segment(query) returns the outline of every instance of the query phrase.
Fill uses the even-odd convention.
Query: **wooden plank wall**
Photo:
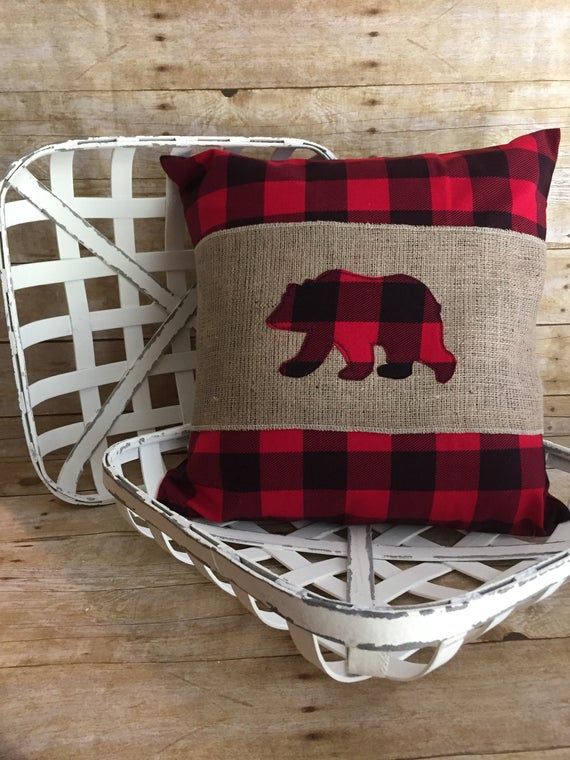
[[[126,0],[79,2],[25,0],[0,5],[0,47],[5,65],[1,82],[0,171],[25,152],[46,143],[82,136],[129,134],[239,134],[303,136],[324,143],[339,155],[402,154],[428,150],[443,151],[491,144],[543,126],[567,126],[569,119],[569,15],[564,0],[524,0],[516,4],[487,0],[426,2],[337,0],[289,3],[279,0],[193,2]],[[551,197],[547,286],[539,315],[538,344],[545,390],[546,433],[556,442],[570,442],[570,203],[570,132],[565,131]],[[5,419],[0,437],[0,458],[14,475],[3,487],[7,492],[28,493],[39,488],[20,442],[20,429],[5,330],[0,329],[0,417]],[[46,373],[73,367],[69,344],[55,354],[49,346],[39,347],[30,358],[32,365]],[[100,192],[97,168],[86,165],[81,192]],[[99,355],[114,358],[117,346],[100,337]],[[36,319],[53,295],[47,292],[32,304]],[[52,403],[41,410],[47,415],[75,411]],[[158,167],[149,165],[143,171],[158,188]]]
[[[568,659],[569,607],[555,600],[495,631],[445,671],[414,687],[370,684],[341,691],[297,658],[285,636],[269,633],[225,597],[123,528],[111,509],[78,513],[47,498],[26,457],[4,326],[0,332],[0,495],[2,499],[3,557],[14,605],[4,615],[7,671],[2,681],[11,699],[3,708],[1,757],[155,757],[218,757],[248,753],[253,759],[269,757],[268,742],[273,756],[404,758],[465,756],[561,760],[569,756],[570,733],[560,707],[568,697],[568,685],[559,664]],[[570,17],[567,0],[296,0],[89,0],[23,0],[0,3],[0,172],[21,155],[43,144],[82,136],[152,134],[238,134],[306,137],[323,143],[341,156],[441,151],[484,146],[545,126],[563,126],[563,140],[551,197],[548,279],[539,317],[538,347],[545,390],[546,431],[554,441],[570,443],[570,88]],[[40,348],[32,360],[42,372],[62,371],[71,361],[69,344]],[[44,408],[46,426],[75,411],[56,404]],[[86,164],[83,190],[97,192],[101,177]],[[276,674],[265,698],[256,691],[269,667]],[[111,338],[101,338],[98,351],[107,358],[119,349]],[[366,706],[381,701],[382,724]],[[46,602],[62,623],[44,621]],[[61,700],[61,710],[48,711],[43,699]],[[178,586],[186,585],[193,595],[182,604]],[[155,187],[160,174],[150,165],[145,171]],[[37,318],[52,296],[32,305]],[[83,696],[90,708],[86,712],[74,701]],[[263,733],[253,731],[251,720],[263,726]]]

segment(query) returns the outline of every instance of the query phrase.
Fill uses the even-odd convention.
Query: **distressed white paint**
[[[154,432],[159,425],[188,422],[191,413],[194,358],[186,328],[194,311],[194,291],[184,292],[182,275],[193,267],[192,253],[184,249],[185,227],[178,195],[167,180],[165,198],[133,198],[132,171],[134,152],[149,145],[167,147],[179,154],[216,144],[236,151],[252,145],[269,149],[278,160],[303,147],[331,159],[332,154],[320,146],[299,140],[230,138],[144,137],[73,141],[41,149],[13,165],[0,190],[0,230],[2,246],[2,283],[23,423],[32,459],[45,484],[59,497],[77,504],[98,504],[115,495],[120,511],[139,532],[231,594],[270,628],[287,629],[301,654],[338,682],[354,682],[372,676],[408,681],[426,674],[448,661],[465,642],[483,634],[519,607],[546,597],[570,576],[570,523],[562,524],[550,538],[538,542],[484,533],[457,534],[449,547],[433,542],[427,526],[357,526],[346,530],[337,525],[298,522],[285,534],[268,533],[263,524],[236,521],[220,525],[182,518],[154,499],[165,468],[164,456],[187,445],[188,425]],[[7,232],[12,225],[32,223],[49,217],[57,224],[60,261],[11,265]],[[111,199],[78,199],[73,196],[73,152],[113,147]],[[24,349],[40,341],[71,335],[76,350],[77,370],[28,384]],[[55,281],[65,284],[70,314],[19,325],[15,292]],[[85,420],[37,435],[33,409],[39,402],[73,390],[79,391]],[[121,308],[90,312],[84,292],[87,279],[112,274],[119,278]],[[135,252],[133,219],[158,214],[166,217],[165,252]],[[115,327],[122,327],[127,361],[97,366],[93,360],[92,331]],[[146,383],[148,374],[175,374],[179,405],[152,409]],[[44,456],[66,444],[73,446],[56,483],[45,473]],[[27,168],[39,158],[51,156],[51,189],[44,187]],[[94,494],[76,493],[77,480],[84,464],[90,463],[98,489]],[[547,443],[549,466],[570,470],[570,451]],[[113,217],[115,244],[108,240],[82,217]],[[445,581],[451,571],[458,572],[478,583],[477,589],[464,593]],[[140,433],[110,448],[104,454],[101,478],[101,455],[108,434]],[[144,484],[135,484],[124,475],[124,465],[138,460]],[[144,344],[141,327],[164,318],[151,340]],[[97,389],[108,382],[116,384],[113,393],[103,405]],[[394,604],[406,592],[422,599],[420,604]],[[431,653],[423,664],[409,659],[423,648]],[[5,201],[9,187],[18,189],[24,200]],[[498,570],[488,563],[498,560],[512,561],[510,569]],[[151,276],[157,271],[167,272],[165,288]],[[138,292],[145,292],[153,302],[141,307]],[[79,242],[95,256],[79,257]],[[264,563],[269,560],[280,569],[271,571]],[[132,398],[133,412],[123,411]],[[162,354],[170,343],[173,353]]]

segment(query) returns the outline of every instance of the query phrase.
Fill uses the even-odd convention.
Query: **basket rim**
[[[203,146],[205,150],[210,145],[214,147],[222,143],[236,147],[242,146],[272,147],[276,148],[280,146],[310,149],[325,158],[333,159],[337,156],[325,146],[314,141],[290,137],[278,137],[227,135],[216,136],[192,135],[165,135],[103,136],[79,138],[43,145],[25,154],[10,164],[4,176],[0,181],[0,194],[4,191],[14,173],[39,159],[60,151],[64,151],[143,147],[194,147]]]
[[[13,162],[0,182],[0,256],[1,278],[8,335],[18,397],[18,404],[29,454],[37,474],[49,491],[66,502],[84,506],[96,506],[110,503],[110,499],[96,488],[91,494],[68,489],[48,474],[39,445],[35,422],[36,417],[29,393],[27,363],[22,343],[21,328],[13,287],[13,273],[19,265],[11,262],[8,235],[9,223],[6,216],[6,207],[17,200],[7,202],[7,194],[12,189],[16,189],[20,171],[25,178],[29,166],[39,159],[58,154],[86,151],[163,147],[167,149],[182,149],[217,147],[237,148],[256,147],[272,149],[307,150],[324,159],[336,158],[328,148],[313,141],[291,137],[250,137],[235,135],[139,135],[135,136],[104,136],[72,139],[45,145],[35,149]]]
[[[352,645],[373,650],[402,649],[410,647],[409,635],[404,642],[396,633],[389,634],[391,622],[406,624],[394,627],[421,630],[428,624],[432,631],[431,641],[422,641],[422,646],[436,643],[475,628],[502,611],[513,609],[523,600],[532,596],[554,583],[559,584],[570,576],[570,546],[535,561],[529,566],[497,581],[489,581],[459,596],[443,600],[394,606],[385,603],[372,606],[364,606],[348,601],[328,599],[312,591],[296,586],[242,559],[238,552],[222,540],[208,535],[203,523],[182,517],[152,497],[122,474],[121,458],[146,444],[176,440],[183,442],[183,436],[193,427],[183,425],[140,436],[128,438],[109,447],[102,458],[105,482],[113,496],[127,508],[171,538],[169,530],[192,541],[201,562],[214,552],[216,562],[210,563],[220,571],[224,565],[234,573],[231,581],[248,593],[252,593],[246,581],[254,581],[259,590],[266,586],[270,593],[254,594],[276,608],[280,615],[302,628],[313,629],[312,615],[318,616],[328,633],[319,628],[315,633],[333,639],[348,618],[355,616],[369,624],[367,633],[375,639],[380,636],[393,642],[376,646],[373,641],[355,641]],[[278,607],[272,594],[278,597]]]

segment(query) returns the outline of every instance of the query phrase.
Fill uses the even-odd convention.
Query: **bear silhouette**
[[[369,376],[374,367],[374,345],[384,348],[386,363],[377,368],[378,375],[387,378],[402,379],[411,375],[416,360],[432,369],[438,382],[445,383],[454,375],[456,358],[444,345],[440,306],[428,287],[418,279],[404,274],[384,276],[366,276],[334,268],[300,284],[288,284],[279,304],[266,320],[267,326],[273,329],[307,333],[297,354],[280,365],[279,370],[286,377],[300,378],[308,375],[320,367],[334,346],[343,354],[347,365],[337,374],[344,380],[361,380]]]

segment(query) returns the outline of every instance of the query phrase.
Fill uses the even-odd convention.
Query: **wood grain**
[[[219,0],[185,5],[173,0],[158,3],[96,0],[92,3],[24,0],[16,6],[4,5],[0,17],[3,46],[14,50],[11,65],[6,67],[4,89],[14,91],[41,90],[102,90],[187,89],[222,88],[226,91],[244,87],[351,86],[367,84],[447,83],[454,82],[551,80],[569,69],[567,4],[562,0],[519,0],[515,11],[490,0],[455,2],[443,0],[417,5],[400,0],[361,3],[356,0],[333,0],[322,4],[303,1],[293,4],[279,0],[238,0],[229,5]],[[49,21],[50,36],[45,35],[46,17]],[[38,59],[42,61],[41,77],[36,66]]]
[[[66,666],[58,664],[0,670],[0,682],[7,705],[0,720],[5,727],[5,757],[50,759],[96,757],[130,758],[155,757],[209,759],[227,757],[228,746],[238,755],[264,760],[270,745],[272,757],[375,758],[397,759],[437,756],[451,752],[465,756],[465,749],[474,746],[482,753],[519,752],[539,747],[560,748],[570,744],[566,678],[559,666],[566,642],[558,640],[539,645],[522,641],[468,647],[462,657],[437,674],[413,685],[367,683],[354,685],[348,694],[337,684],[326,682],[297,656],[242,658],[228,661],[112,664]],[[521,660],[532,663],[533,667],[520,671]],[[489,678],[489,670],[502,673],[499,679]],[[531,711],[541,719],[525,718]],[[422,712],[421,705],[430,705],[427,714]],[[446,696],[453,693],[452,709]],[[49,706],[57,701],[57,711]]]
[[[569,107],[567,82],[539,80],[499,82],[484,78],[477,82],[425,83],[417,82],[402,84],[389,82],[343,87],[291,87],[275,84],[271,87],[240,89],[229,97],[218,89],[146,89],[118,92],[106,88],[76,92],[68,88],[9,92],[3,87],[2,96],[6,117],[0,124],[0,135],[20,140],[51,135],[52,140],[91,135],[114,134],[256,134],[321,138],[334,151],[364,155],[370,152],[391,154],[403,151],[441,151],[485,146],[534,128],[568,127]],[[151,174],[142,176],[161,177],[161,168],[154,163]],[[567,165],[567,150],[563,145],[562,164]],[[4,145],[2,156],[6,155],[9,145]]]
[[[523,133],[550,126],[569,127],[568,85],[564,82],[482,82],[475,83],[394,85],[359,87],[242,89],[230,99],[217,90],[121,92],[120,98],[113,92],[1,92],[0,101],[8,119],[0,122],[0,168],[6,167],[16,157],[44,144],[69,138],[114,134],[238,134],[303,137],[321,142],[341,156],[400,155],[430,151],[442,152],[497,144]],[[570,213],[568,208],[570,161],[565,129],[564,139],[550,197],[549,239],[568,244]],[[94,154],[81,157],[79,176],[94,178],[105,176],[108,171],[107,163]],[[147,158],[140,158],[137,176],[163,177],[157,159],[160,151],[149,151]]]
[[[112,507],[79,510],[50,497],[30,464],[22,432],[3,323],[0,345],[0,760],[191,758],[360,758],[364,760],[458,760],[567,760],[570,756],[569,669],[570,665],[570,585],[540,604],[514,614],[436,673],[411,685],[376,681],[344,687],[327,680],[296,654],[287,635],[266,629],[232,599],[131,530]],[[247,134],[305,137],[325,144],[341,156],[393,155],[483,147],[541,127],[562,126],[563,139],[549,203],[549,241],[546,287],[540,308],[537,343],[545,389],[545,433],[550,439],[570,445],[570,161],[569,10],[564,0],[520,0],[515,4],[486,0],[374,1],[243,0],[182,3],[177,0],[22,1],[0,4],[0,173],[17,157],[47,143],[102,134]],[[53,229],[47,222],[11,231],[13,261],[38,260],[56,255]],[[109,158],[90,153],[77,157],[75,193],[83,197],[109,194]],[[19,308],[23,323],[66,312],[64,290],[55,287],[21,293]],[[32,378],[73,369],[72,345],[64,339],[29,350]],[[137,158],[135,194],[162,195],[165,186],[155,150]],[[40,430],[78,421],[77,397],[48,401],[37,410]],[[118,330],[95,335],[98,362],[124,359]],[[107,279],[89,283],[89,298],[96,308],[116,306],[116,290]],[[160,248],[162,229],[153,219],[136,225],[139,250]],[[554,473],[551,488],[562,496],[570,494],[569,477]],[[173,397],[173,388],[159,382],[153,391],[158,402]],[[63,455],[56,451],[48,466],[58,468]],[[36,166],[40,177],[47,178],[46,162]],[[109,223],[96,223],[109,236]]]
[[[542,747],[556,760],[570,743],[566,669],[570,640],[570,587],[566,586],[547,601],[516,614],[488,634],[485,641],[469,645],[444,669],[411,686],[379,681],[344,687],[326,679],[295,654],[287,634],[266,629],[235,601],[129,529],[113,507],[80,509],[58,503],[52,497],[0,498],[0,571],[4,588],[0,598],[0,692],[4,698],[0,721],[0,756],[8,758],[177,757],[215,758],[227,756],[227,749],[265,760],[268,740],[275,758],[306,757],[417,758],[495,755],[529,752],[528,760],[536,760],[536,747]],[[525,723],[530,713],[541,718]]]

